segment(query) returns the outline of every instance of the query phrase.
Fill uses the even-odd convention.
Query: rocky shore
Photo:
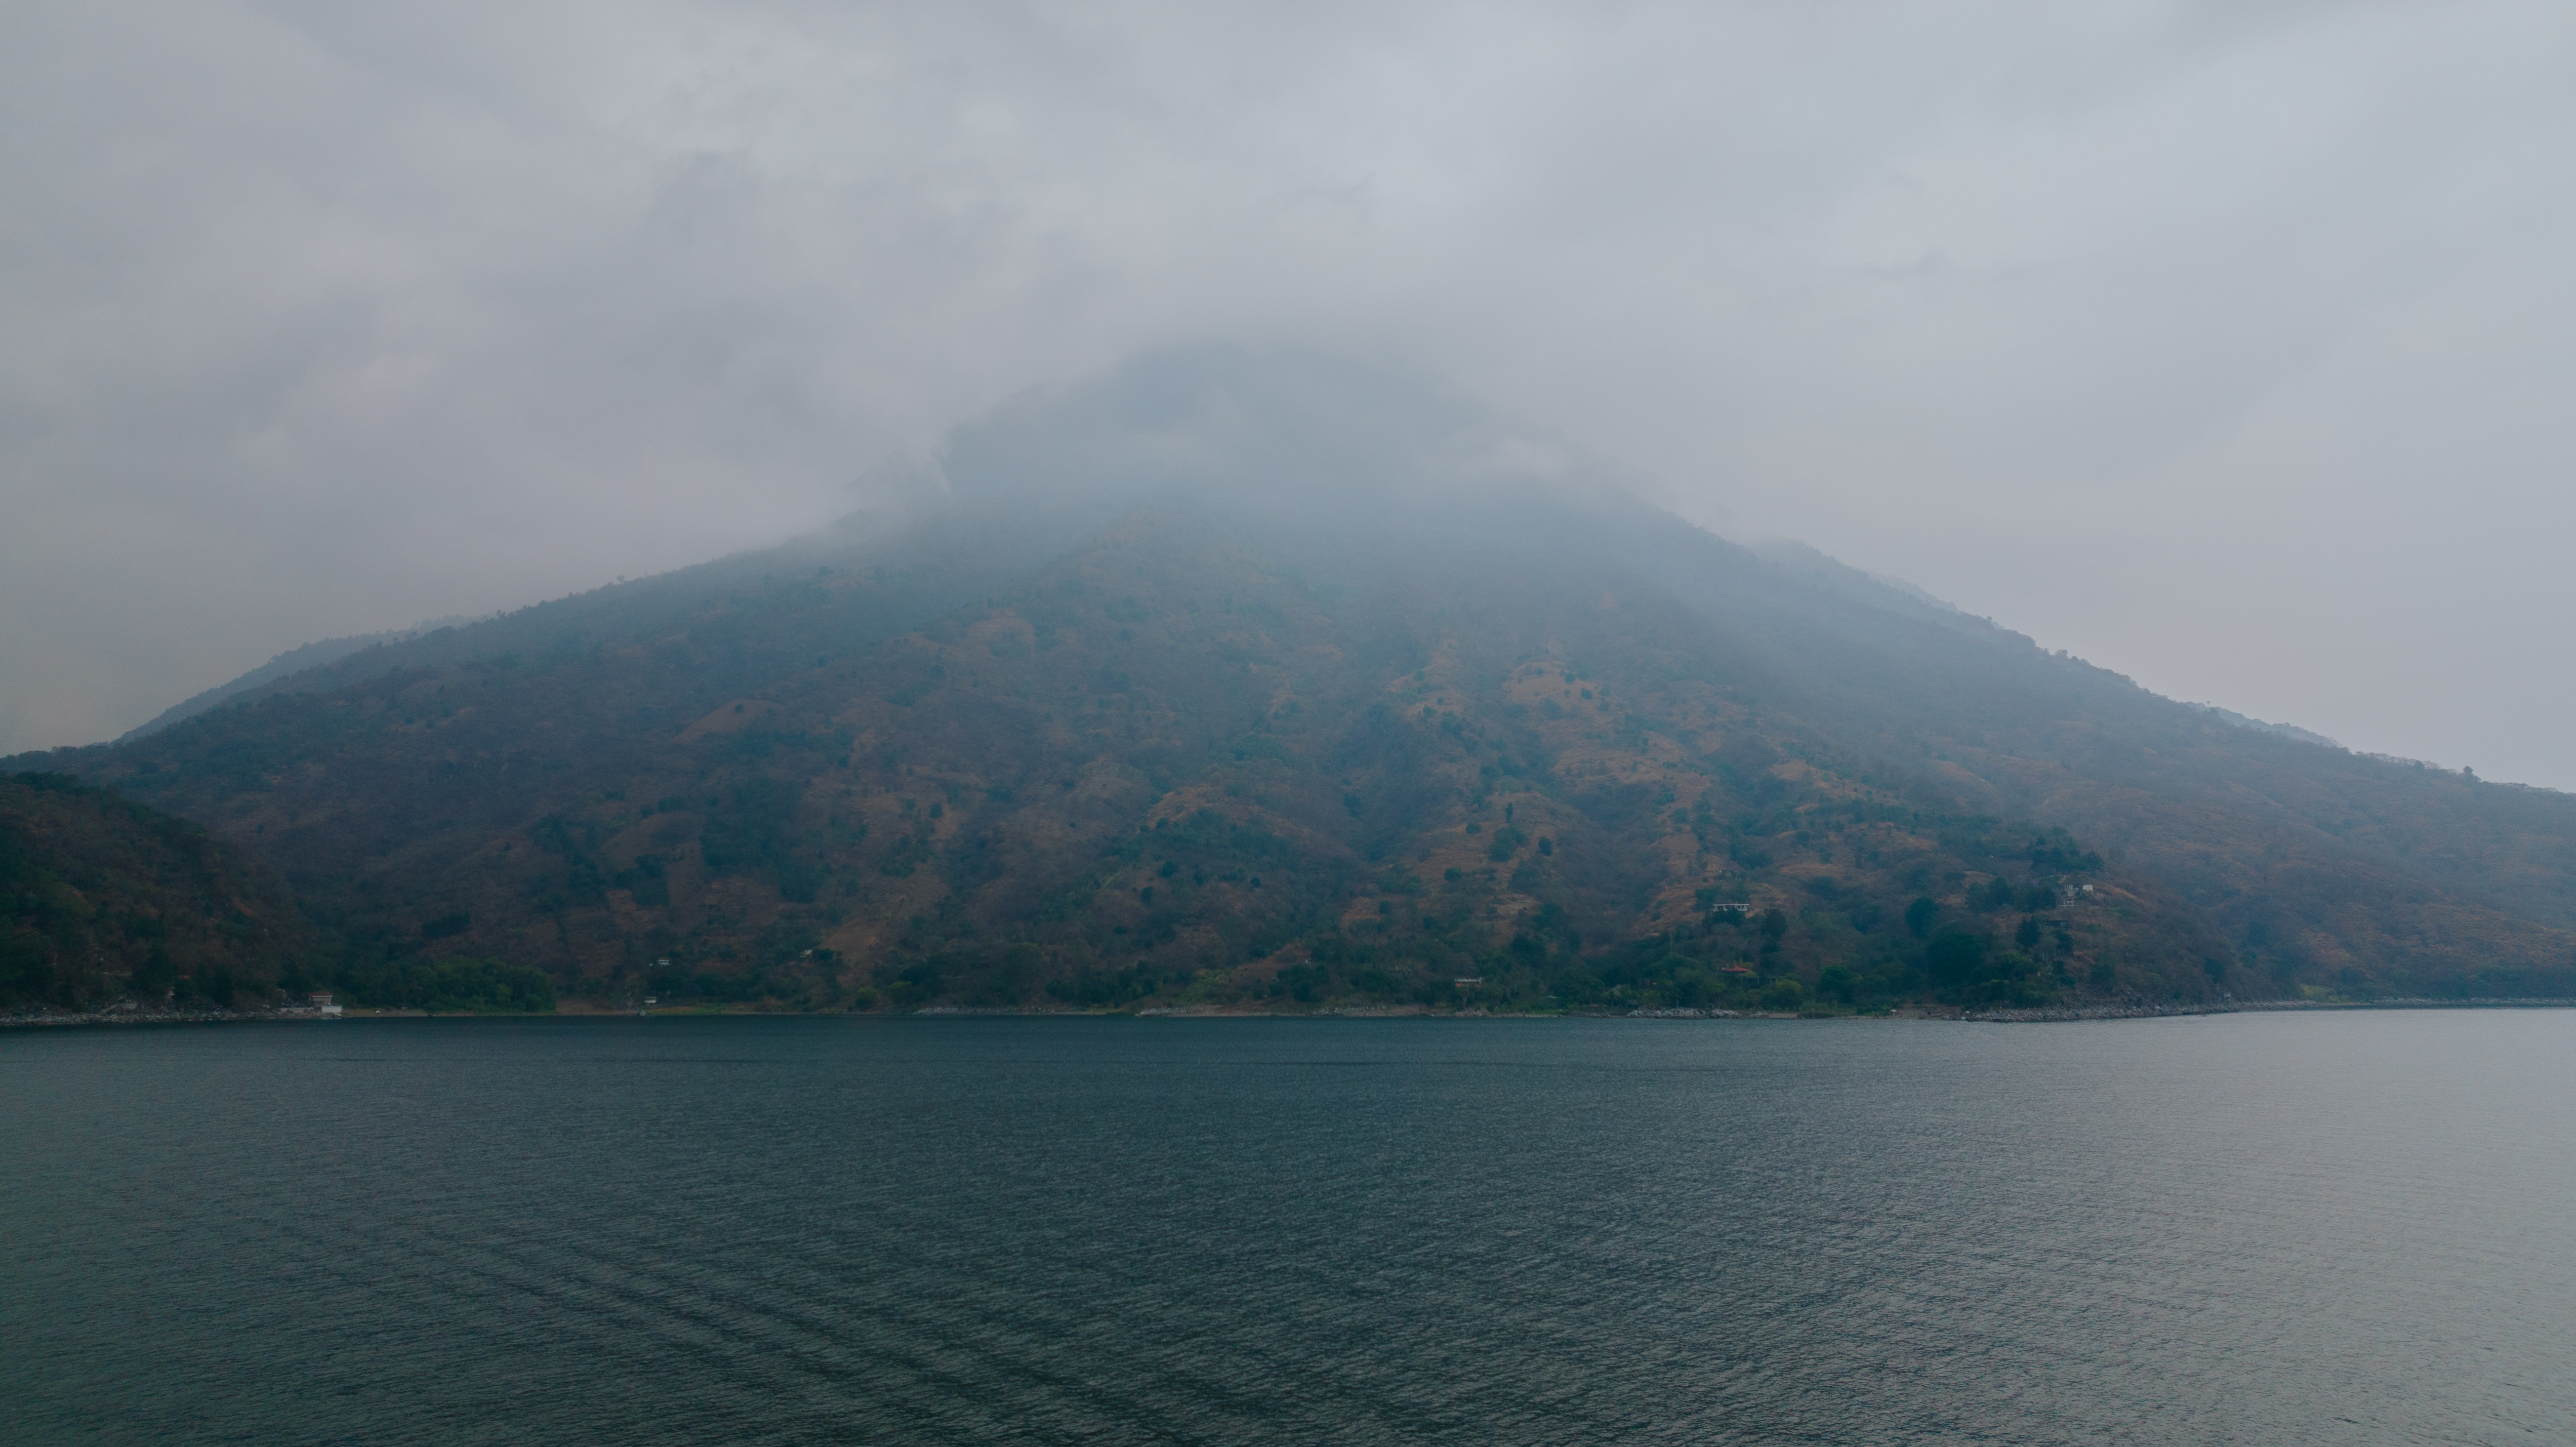
[[[1899,1011],[1900,1018],[1953,1019],[1968,1023],[2047,1023],[2160,1018],[2258,1012],[2510,1008],[2576,1008],[2576,998],[2475,998],[2462,999],[2400,998],[2351,1002],[2256,1000],[2179,1003],[2116,1003],[2001,1010]],[[1791,1019],[1794,1014],[1686,1008],[1526,1015],[1477,1009],[1434,1011],[1418,1005],[1344,1007],[1305,1011],[1216,1006],[1153,1006],[1134,1012],[1138,1018],[1560,1018],[1670,1020]],[[112,1009],[88,1011],[30,1010],[0,1015],[0,1029],[193,1023],[312,1021],[346,1018],[423,1017],[420,1010],[350,1008],[343,1016],[308,1008],[242,1010]],[[933,1006],[910,1012],[918,1016],[990,1016],[1076,1018],[1117,1012]],[[574,1009],[559,1014],[631,1013]],[[681,1015],[701,1012],[674,1010],[655,1014]]]
[[[2258,1000],[2165,1004],[2112,1004],[1966,1012],[1957,1018],[1967,1021],[2001,1023],[2043,1023],[2094,1020],[2141,1019],[2237,1013],[2303,1011],[2342,1011],[2388,1009],[2550,1008],[2576,1007],[2576,1000],[2561,998],[2475,998],[2460,999],[2404,998],[2341,1002]]]
[[[256,1010],[111,1008],[100,1010],[79,1011],[48,1009],[20,1011],[0,1016],[0,1028],[308,1020],[339,1018],[311,1008],[289,1008]]]

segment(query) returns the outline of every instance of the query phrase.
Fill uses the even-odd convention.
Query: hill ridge
[[[346,971],[381,969],[448,947],[544,967],[567,990],[604,999],[650,990],[814,1007],[1257,998],[1467,1001],[1596,1006],[1767,998],[1838,1009],[1924,998],[2033,1009],[2052,1002],[2576,993],[2576,799],[2381,761],[2222,717],[1806,550],[1753,551],[1691,526],[1473,409],[1369,394],[1379,379],[1233,356],[1026,398],[959,437],[945,495],[780,548],[575,596],[274,679],[154,735],[40,758],[216,828],[290,877]],[[1336,385],[1368,402],[1349,434],[1311,441],[1338,413]]]

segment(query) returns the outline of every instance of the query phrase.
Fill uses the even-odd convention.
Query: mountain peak
[[[1416,374],[1305,349],[1210,343],[1147,352],[1094,379],[1026,392],[950,434],[943,467],[952,496],[969,503],[1078,499],[1124,501],[1165,493],[1263,505],[1386,504],[1447,498],[1484,488],[1615,488],[1618,470],[1563,440],[1509,420]]]
[[[2576,799],[2494,789],[2237,725],[1806,550],[1747,551],[1640,502],[1610,467],[1409,376],[1300,351],[1198,348],[1147,355],[1100,379],[1019,397],[951,439],[944,499],[810,539],[374,648],[254,687],[154,735],[46,760],[213,827],[285,872],[324,928],[340,979],[362,996],[433,948],[544,968],[576,1000],[636,994],[816,1007],[1209,1005],[1566,1008],[2016,1005],[2389,993],[2565,994],[2576,988]]]

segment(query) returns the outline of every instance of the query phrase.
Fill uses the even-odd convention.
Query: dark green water
[[[2576,1443],[2576,1012],[2454,1012],[2000,1027],[1929,1023],[940,1020],[431,1021],[8,1034],[0,1052],[0,1441],[66,1442]]]

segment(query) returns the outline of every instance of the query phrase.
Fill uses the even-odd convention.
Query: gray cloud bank
[[[2576,126],[2576,11],[2544,3],[1301,7],[1247,13],[1178,6],[52,4],[29,0],[0,25],[0,751],[104,738],[303,641],[508,606],[778,538],[852,507],[872,475],[1028,387],[1091,374],[1140,348],[1214,335],[1311,346],[1418,367],[1651,476],[1675,508],[1738,536],[1795,536],[2178,694],[2499,777],[2576,787],[2566,547],[2576,212],[2562,157]]]

